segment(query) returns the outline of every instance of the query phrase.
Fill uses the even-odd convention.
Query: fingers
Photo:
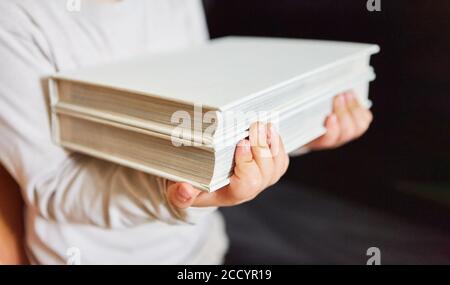
[[[289,158],[285,150],[283,142],[281,138],[278,133],[277,133],[273,124],[268,124],[268,135],[269,147],[271,151],[272,156],[274,165],[271,179],[270,184],[271,185],[277,182],[282,175],[286,172],[288,166]]]
[[[249,141],[245,140],[241,142],[236,150],[234,174],[231,178],[228,190],[219,192],[216,194],[222,194],[222,200],[226,200],[229,205],[231,201],[237,201],[244,202],[252,199],[267,187],[277,182],[286,171],[289,164],[289,158],[285,151],[282,140],[272,124],[255,123],[250,127],[249,136]],[[248,153],[241,153],[244,151]]]
[[[242,140],[237,145],[235,153],[235,162],[234,173],[230,179],[230,184],[227,186],[212,193],[203,193],[198,196],[193,205],[198,207],[211,206],[230,206],[239,204],[251,200],[260,192],[263,187],[263,178],[259,167],[254,159],[251,144],[249,140]]]
[[[181,183],[168,182],[167,193],[167,197],[170,203],[176,207],[180,209],[184,209],[192,206],[194,202],[197,197],[201,192],[200,190],[194,188],[191,184],[179,182]]]
[[[235,161],[234,174],[232,177],[232,183],[239,183],[244,188],[251,188],[253,189],[261,187],[261,178],[262,178],[260,169],[253,157],[253,153],[251,149],[251,144],[249,140],[242,140],[238,145],[235,152]]]
[[[325,123],[325,127],[327,130],[325,134],[319,138],[313,141],[306,146],[309,149],[316,150],[314,149],[328,148],[332,148],[338,145],[340,134],[340,126],[338,122],[337,116],[333,113],[334,114],[329,115],[326,120]]]
[[[356,95],[352,92],[346,92],[340,95],[335,98],[334,109],[338,117],[339,124],[341,133],[338,141],[338,145],[342,144],[359,137],[365,133],[370,125],[373,119],[372,113],[366,108],[362,106],[358,100]]]
[[[269,184],[272,178],[272,174],[274,169],[274,165],[272,157],[272,152],[268,144],[268,138],[269,138],[266,125],[258,122],[251,125],[249,132],[249,138],[251,146],[252,154],[257,166],[260,170],[263,182],[264,185]]]
[[[363,135],[367,130],[373,119],[372,112],[360,104],[356,95],[352,92],[344,92],[333,99],[333,113],[326,118],[325,125],[327,131],[324,135],[308,144],[306,147],[313,150],[333,148],[337,147]]]
[[[213,206],[227,206],[236,205],[248,201],[252,199],[269,186],[276,182],[286,171],[289,164],[289,159],[285,151],[281,137],[277,133],[272,125],[267,125],[260,123],[255,123],[250,128],[248,140],[243,140],[237,145],[235,153],[235,162],[234,173],[230,180],[230,184],[212,193],[201,192],[187,183],[169,183],[167,192],[168,198],[173,205],[182,209],[192,206],[200,207]]]
[[[366,132],[372,120],[372,115],[370,111],[363,107],[361,105],[353,92],[345,92],[345,96],[348,108],[351,114],[356,130],[354,136],[358,137]]]
[[[271,123],[270,122],[267,126],[268,133],[267,134],[268,147],[270,148],[271,153],[272,157],[276,157],[280,151],[281,143],[281,139],[277,132],[276,131],[274,125]]]
[[[249,133],[249,140],[244,140],[239,143],[236,149],[234,174],[230,179],[230,184],[222,189],[214,192],[201,194],[196,200],[195,205],[203,206],[208,205],[227,206],[236,205],[250,200],[254,198],[265,189],[277,181],[285,173],[289,163],[289,159],[284,149],[284,146],[281,138],[277,133],[272,125],[265,126],[264,124],[256,123],[251,126]]]
[[[340,94],[334,99],[334,103],[333,108],[338,120],[340,128],[340,135],[338,141],[338,145],[346,142],[351,140],[355,135],[356,131],[356,127],[354,121],[350,112],[349,111],[344,94]]]
[[[235,153],[235,161],[236,165],[245,165],[253,162],[253,155],[251,151],[251,146],[249,141],[247,140],[241,140],[237,145]]]

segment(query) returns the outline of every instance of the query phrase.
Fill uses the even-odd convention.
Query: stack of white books
[[[248,135],[248,127],[255,121],[272,122],[278,130],[289,153],[325,133],[324,120],[331,111],[333,97],[343,91],[354,90],[362,104],[370,107],[368,96],[369,82],[376,77],[369,64],[371,55],[379,51],[378,45],[355,43],[290,39],[228,37],[212,41],[208,44],[180,51],[145,55],[125,60],[55,74],[50,81],[50,90],[52,117],[52,130],[55,142],[68,149],[101,158],[175,181],[189,182],[201,190],[214,191],[229,183],[233,167],[234,151],[237,143]]]

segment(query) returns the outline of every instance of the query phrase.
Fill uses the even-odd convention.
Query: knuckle
[[[249,179],[248,178],[247,185],[248,190],[253,191],[258,191],[261,186],[261,179],[256,177],[253,177]]]

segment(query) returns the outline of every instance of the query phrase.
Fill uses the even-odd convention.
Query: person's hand
[[[372,112],[360,104],[356,95],[351,91],[337,95],[334,99],[332,115],[331,113],[327,118],[325,124],[327,131],[324,135],[308,144],[305,148],[308,150],[317,150],[335,148],[359,137],[365,133],[373,119]]]
[[[167,196],[169,201],[176,207],[182,209],[192,206],[200,207],[215,206],[229,206],[236,205],[251,200],[268,187],[277,182],[282,175],[286,172],[289,162],[289,158],[285,151],[283,143],[280,137],[271,124],[266,125],[261,123],[255,123],[250,127],[249,138],[239,142],[235,152],[235,162],[234,173],[230,180],[230,184],[214,192],[209,193],[196,189],[188,183],[182,183],[168,182]]]

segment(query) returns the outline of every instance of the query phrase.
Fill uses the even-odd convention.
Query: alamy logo
[[[66,5],[66,10],[70,12],[77,12],[81,11],[81,0],[67,0]]]
[[[375,11],[380,12],[381,10],[381,0],[367,0],[367,2],[366,7],[369,12],[373,12]]]
[[[69,265],[80,265],[81,263],[81,252],[79,248],[75,247],[71,247],[67,249],[66,253],[67,257],[67,261],[66,264]]]
[[[199,146],[210,143],[209,140],[214,137],[224,138],[216,143],[216,146],[225,147],[235,146],[237,142],[242,139],[241,134],[244,131],[243,126],[249,126],[253,123],[260,122],[273,125],[275,130],[279,130],[279,124],[281,116],[277,110],[265,111],[228,111],[220,112],[204,110],[202,104],[194,104],[194,109],[192,113],[182,110],[175,111],[171,117],[171,123],[174,127],[171,133],[171,140],[173,145],[177,147],[186,146]]]
[[[367,261],[366,265],[380,265],[381,263],[381,252],[379,248],[377,247],[371,247],[367,249],[366,255],[371,257],[367,260]]]

